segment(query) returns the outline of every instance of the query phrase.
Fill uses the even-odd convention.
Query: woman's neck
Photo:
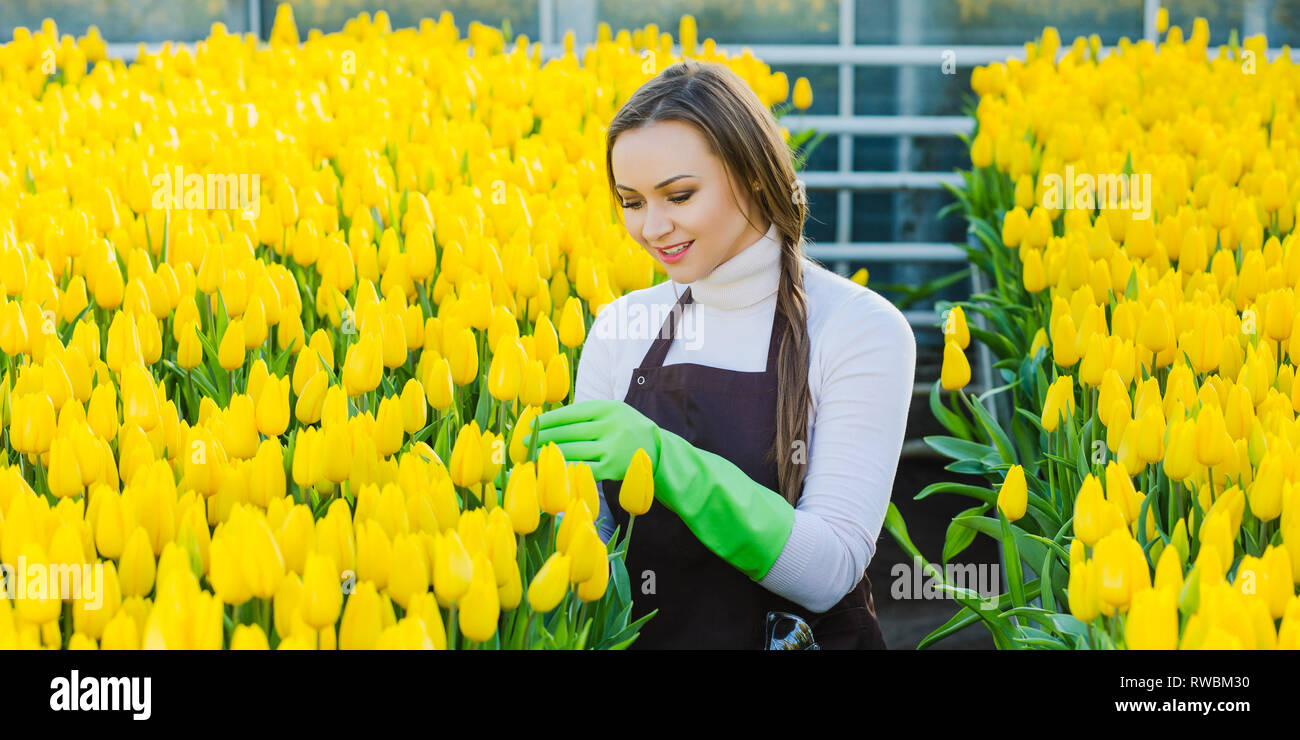
[[[767,232],[757,240],[724,262],[707,275],[689,284],[676,283],[675,289],[679,296],[689,285],[694,301],[717,309],[732,310],[745,308],[756,304],[775,294],[779,286],[781,249],[780,238],[776,226],[773,222]]]

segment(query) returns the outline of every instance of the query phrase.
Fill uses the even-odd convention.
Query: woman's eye
[[[679,196],[669,198],[668,200],[673,203],[678,204],[682,203],[689,199],[693,194],[693,191]],[[639,209],[642,204],[638,202],[634,203],[628,203],[624,202],[621,206],[625,209]]]

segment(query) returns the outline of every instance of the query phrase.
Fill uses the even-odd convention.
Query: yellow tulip
[[[452,451],[450,461],[450,473],[456,485],[467,488],[480,482],[484,471],[482,436],[476,421],[471,421],[469,425],[462,426],[458,432]]]
[[[971,368],[960,346],[953,339],[948,339],[945,343],[941,376],[941,385],[945,390],[954,391],[961,389],[971,380]]]
[[[566,347],[574,348],[582,345],[586,335],[586,328],[584,322],[582,308],[578,298],[570,296],[566,301],[562,310],[558,330],[559,341]]]
[[[809,80],[805,77],[798,77],[795,83],[792,96],[792,102],[795,108],[801,111],[805,111],[812,106],[813,98],[813,94]]]
[[[1022,465],[1016,465],[1009,469],[999,490],[997,501],[997,505],[1009,521],[1015,522],[1024,516],[1027,505],[1027,486]]]
[[[245,335],[243,322],[239,319],[235,319],[228,324],[219,347],[218,360],[223,369],[231,371],[242,366],[244,362],[245,344]]]
[[[484,553],[477,553],[473,559],[473,577],[467,590],[460,599],[459,624],[461,631],[468,639],[480,642],[487,642],[496,633],[500,612],[500,605],[496,582],[488,556]]]
[[[630,515],[642,515],[649,511],[654,499],[654,473],[649,456],[644,449],[638,448],[633,455],[619,489],[619,505]]]
[[[545,562],[528,587],[528,600],[530,608],[535,612],[543,613],[548,612],[555,608],[565,596],[569,585],[569,557],[560,553],[553,553]]]
[[[354,397],[372,391],[379,386],[383,370],[382,353],[383,349],[381,339],[377,334],[365,333],[357,343],[349,347],[346,356],[342,375],[343,385],[348,395]]]

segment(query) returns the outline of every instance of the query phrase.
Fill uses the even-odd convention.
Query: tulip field
[[[113,59],[94,25],[78,39],[47,22],[0,42],[0,549],[0,649],[626,649],[648,618],[634,621],[626,554],[634,526],[601,540],[597,483],[590,466],[522,441],[537,415],[572,401],[578,356],[595,316],[619,296],[666,280],[664,268],[629,236],[605,183],[605,125],[636,88],[684,56],[729,65],[777,116],[812,105],[808,79],[792,81],[749,53],[728,56],[685,15],[673,35],[654,25],[615,32],[601,23],[596,43],[544,62],[538,43],[477,22],[459,29],[450,13],[396,30],[384,12],[358,14],[337,33],[299,32],[289,5],[280,6],[267,41],[214,24],[205,40]],[[947,209],[968,223],[967,257],[993,287],[940,306],[944,355],[928,408],[947,433],[925,439],[964,480],[935,482],[914,496],[966,498],[930,568],[958,612],[920,643],[927,648],[964,629],[986,629],[999,649],[1300,649],[1300,99],[1300,68],[1257,35],[1211,49],[1204,18],[1184,31],[1160,11],[1157,42],[1076,38],[1068,48],[1050,26],[1016,58],[973,69],[969,163]],[[1006,579],[992,603],[941,571],[981,536],[1000,548]],[[656,505],[650,457],[639,450],[618,493],[622,508],[643,514]],[[973,394],[970,356],[981,344],[994,358],[992,386]],[[883,525],[908,555],[925,561],[893,503]],[[782,131],[798,169],[819,135]]]
[[[1300,242],[1295,228],[1300,189],[1300,73],[1286,48],[1271,62],[1263,35],[1208,49],[1209,27],[1202,18],[1185,34],[1161,10],[1158,43],[1121,41],[1114,50],[1080,37],[1065,52],[1053,27],[1026,47],[1026,58],[974,69],[976,131],[968,141],[971,164],[953,206],[969,223],[969,259],[995,284],[945,313],[943,374],[931,393],[931,409],[950,435],[928,437],[929,444],[951,460],[948,470],[983,477],[988,485],[940,482],[917,494],[967,496],[976,505],[953,520],[944,545],[945,562],[983,534],[999,542],[1009,579],[996,609],[981,609],[969,590],[944,584],[965,607],[925,640],[923,647],[980,621],[1000,648],[1147,649],[1300,649],[1300,385],[1295,374],[1300,355]],[[975,398],[967,393],[971,341],[984,343],[997,359],[995,387]],[[896,511],[885,526],[914,552]],[[1010,413],[993,412],[999,396]],[[987,329],[966,322],[978,314]]]
[[[289,7],[281,6],[268,42],[230,34],[219,24],[198,44],[141,51],[131,63],[108,58],[97,30],[75,40],[47,21],[40,29],[17,28],[0,50],[0,247],[3,452],[0,469],[0,562],[17,565],[0,594],[0,648],[544,649],[625,647],[637,637],[621,533],[605,544],[597,534],[598,493],[590,467],[566,462],[557,447],[523,449],[530,418],[571,400],[576,358],[594,315],[617,296],[665,279],[662,268],[629,237],[613,208],[603,172],[605,124],[631,92],[674,59],[672,36],[653,26],[613,34],[602,24],[599,42],[578,59],[568,34],[565,55],[542,65],[538,44],[474,23],[463,38],[450,15],[394,31],[384,13],[359,15],[338,34],[299,34]],[[726,57],[686,17],[677,40],[688,55],[728,64],[771,106],[787,109],[792,87],[808,108],[807,80],[795,85],[752,56]],[[621,505],[644,513],[654,501],[649,460],[641,451],[626,475]]]

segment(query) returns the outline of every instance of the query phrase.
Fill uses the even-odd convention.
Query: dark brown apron
[[[885,649],[866,572],[855,588],[827,612],[816,613],[769,591],[705,547],[675,513],[656,501],[645,515],[638,516],[626,561],[631,587],[633,621],[657,608],[659,612],[645,624],[630,649],[763,649],[768,611],[790,612],[802,618],[812,627],[813,637],[822,649]],[[785,318],[777,311],[770,334],[766,371],[740,372],[688,363],[662,366],[670,344],[676,333],[677,317],[692,300],[689,287],[677,302],[640,365],[633,372],[625,402],[643,413],[660,427],[677,434],[696,447],[725,457],[763,487],[779,491],[777,467],[764,462],[765,453],[775,439],[777,392],[776,358]],[[626,533],[629,516],[617,502],[621,481],[607,479],[602,486],[612,518]]]

